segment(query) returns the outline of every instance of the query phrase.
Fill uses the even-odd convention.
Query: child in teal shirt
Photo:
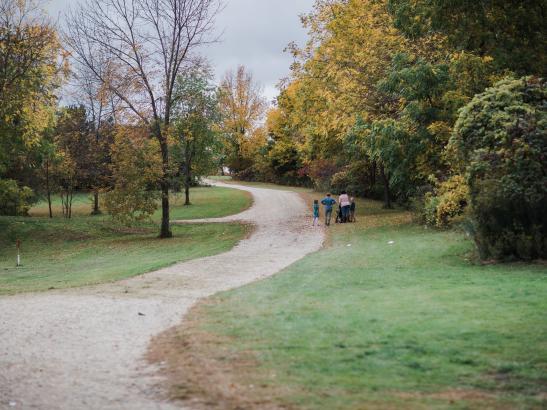
[[[313,226],[319,226],[319,216],[320,218],[319,211],[319,202],[318,200],[314,200],[313,209]]]

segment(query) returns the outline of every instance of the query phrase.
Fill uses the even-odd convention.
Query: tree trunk
[[[65,191],[62,191],[60,195],[61,195],[62,211],[63,217],[66,218],[67,218],[67,203],[65,199]]]
[[[162,213],[161,228],[159,238],[170,238],[173,236],[170,227],[170,221],[169,190],[169,162],[167,141],[160,135],[158,139],[160,140],[160,145],[162,157],[162,162],[163,174],[160,183],[162,195]]]
[[[50,183],[49,170],[49,160],[47,160],[46,163],[46,188],[48,205],[49,215],[49,219],[53,218],[52,210],[51,197]]]
[[[72,207],[73,193],[72,188],[68,194],[67,193],[68,214],[68,218],[71,219],[72,213]]]
[[[385,172],[385,171],[383,164],[380,168],[380,174],[383,182],[384,188],[384,208],[388,209],[392,209],[393,207],[391,201],[390,188],[389,183],[389,179]]]
[[[190,198],[190,180],[187,175],[185,182],[185,206],[189,206],[191,205]]]
[[[191,172],[190,163],[186,164],[185,183],[185,206],[189,206],[191,205],[190,198],[190,194],[191,176]]]
[[[190,197],[191,174],[192,157],[191,152],[191,143],[188,141],[186,141],[186,153],[185,158],[186,156],[185,173],[185,206],[191,206]]]
[[[99,193],[96,189],[94,192],[93,206],[92,215],[100,215],[101,213],[99,206]]]
[[[370,183],[370,190],[372,191],[374,188],[376,184],[377,166],[377,165],[376,161],[373,161],[371,165],[370,172],[370,178],[371,176]]]
[[[48,188],[47,197],[48,203],[49,217],[50,219],[53,218],[52,210],[51,195],[50,191],[49,190],[49,186]]]

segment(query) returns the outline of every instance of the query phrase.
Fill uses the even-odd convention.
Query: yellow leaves
[[[427,223],[439,227],[444,227],[450,224],[453,219],[463,213],[468,204],[469,192],[469,188],[463,176],[459,175],[455,175],[443,183],[437,183],[434,195],[431,193],[426,194],[424,214]]]
[[[392,27],[392,19],[386,9],[386,1],[358,0],[351,0],[340,5],[336,15],[324,29],[326,33],[322,35],[323,41],[316,51],[315,56],[306,63],[306,68],[310,76],[322,84],[319,96],[331,103],[326,107],[336,111],[335,122],[344,123],[354,116],[355,111],[365,110],[375,106],[377,95],[376,84],[384,76],[393,54],[404,50],[407,40]],[[339,118],[346,115],[346,119]]]
[[[427,129],[433,136],[435,136],[436,140],[440,142],[442,141],[447,142],[450,137],[452,130],[452,128],[450,124],[444,121],[435,121],[428,126]]]
[[[261,87],[255,82],[251,73],[246,71],[245,67],[240,66],[235,73],[231,71],[227,72],[221,83],[221,91],[219,100],[220,108],[223,118],[225,132],[230,133],[245,135],[254,131],[261,121],[267,107],[267,104],[261,95]]]

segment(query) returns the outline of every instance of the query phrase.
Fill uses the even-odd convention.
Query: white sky
[[[217,19],[218,32],[222,34],[221,43],[216,44],[203,48],[203,54],[211,61],[219,78],[229,69],[234,69],[239,65],[243,65],[252,71],[256,79],[264,88],[264,92],[268,99],[272,99],[278,94],[276,86],[280,79],[287,76],[292,59],[289,54],[282,51],[292,40],[302,45],[306,40],[306,33],[300,24],[299,15],[311,11],[314,0],[225,0],[226,6]],[[77,0],[49,0],[48,10],[55,19],[59,19],[62,25],[62,14],[68,5],[74,5]]]

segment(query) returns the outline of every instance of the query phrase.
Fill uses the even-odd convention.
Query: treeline
[[[146,0],[132,1],[110,0],[86,0],[64,17],[62,30],[52,24],[38,0],[4,0],[0,6],[0,215],[26,215],[33,203],[45,198],[49,204],[49,214],[52,218],[52,196],[60,195],[64,217],[71,218],[73,193],[84,190],[93,193],[90,214],[108,213],[121,222],[128,224],[148,218],[161,206],[162,210],[161,237],[169,237],[170,191],[185,191],[186,204],[191,204],[189,189],[202,176],[222,172],[228,161],[240,152],[239,136],[257,131],[266,106],[252,78],[243,68],[227,73],[219,86],[215,85],[211,67],[199,54],[199,48],[214,36],[214,18],[222,5],[216,0]]]
[[[305,47],[289,46],[294,58],[291,77],[283,82],[276,107],[269,111],[264,131],[247,140],[248,149],[233,168],[239,178],[288,184],[307,185],[336,192],[348,190],[354,194],[383,200],[387,208],[394,202],[414,208],[428,224],[445,226],[464,213],[483,258],[543,258],[547,256],[547,201],[547,158],[545,69],[546,65],[545,5],[543,1],[519,1],[487,2],[415,0],[317,0],[313,12],[301,18],[311,38]]]
[[[425,223],[441,227],[464,220],[484,259],[531,259],[547,257],[547,214],[546,57],[545,8],[542,0],[490,2],[419,0],[317,0],[312,12],[301,17],[310,39],[304,47],[287,46],[294,57],[290,77],[282,81],[276,105],[269,108],[252,76],[242,67],[226,74],[219,86],[214,84],[210,66],[199,56],[200,47],[214,37],[214,19],[221,6],[220,0],[85,0],[64,17],[62,31],[52,24],[40,7],[40,0],[5,0],[0,3],[0,215],[25,215],[36,200],[61,195],[64,216],[70,218],[73,192],[84,189],[93,193],[92,214],[105,211],[125,224],[147,218],[161,205],[162,213],[160,237],[170,237],[170,192],[184,190],[189,204],[189,188],[200,176],[229,170],[236,178],[306,186],[383,200],[387,208],[395,203],[415,209]]]

